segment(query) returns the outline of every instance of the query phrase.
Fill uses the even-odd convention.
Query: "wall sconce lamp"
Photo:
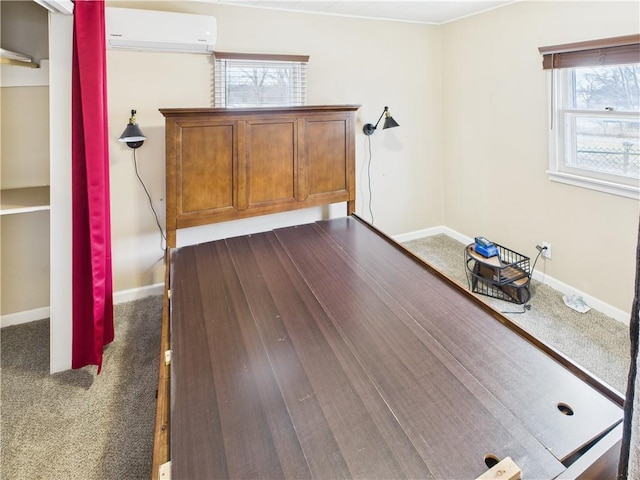
[[[381,119],[384,115],[385,119],[382,129],[386,129],[389,128],[398,127],[399,125],[393,118],[390,114],[386,105],[383,111],[375,125],[368,123],[364,125],[363,130],[364,134],[368,136],[372,135],[376,130]]]
[[[136,110],[131,110],[131,116],[127,125],[125,129],[119,139],[119,141],[127,144],[130,148],[135,149],[139,148],[143,144],[146,139],[139,126],[136,122]]]

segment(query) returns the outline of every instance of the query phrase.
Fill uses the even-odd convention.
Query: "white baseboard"
[[[583,292],[548,275],[537,270],[533,272],[532,278],[566,295],[578,295],[582,297],[587,305],[596,310],[626,325],[630,325],[630,314],[599,299]],[[466,245],[474,240],[448,227],[440,226],[431,228],[394,236],[394,241],[403,242],[438,234],[444,234]]]
[[[49,318],[50,316],[50,307],[42,307],[34,309],[0,316],[0,328],[26,323]]]
[[[39,320],[50,318],[50,307],[44,307],[35,309],[13,313],[0,316],[0,328],[27,323]],[[152,285],[114,292],[113,299],[113,304],[118,304],[140,299],[156,295],[163,295],[164,283],[162,283]]]
[[[533,272],[532,278],[566,295],[577,295],[583,298],[586,304],[590,307],[628,326],[630,325],[630,320],[631,314],[606,303],[599,299],[581,291],[554,278],[537,270]]]
[[[434,227],[406,233],[392,236],[393,239],[398,242],[401,243],[417,239],[431,236],[439,234],[446,233],[446,227],[442,226],[437,226],[439,227]]]
[[[149,297],[149,296],[162,295],[164,290],[164,283],[158,283],[151,285],[114,292],[113,299],[113,304],[118,304]]]
[[[467,244],[471,243],[473,239],[462,234],[446,226],[439,226],[420,230],[403,234],[395,235],[391,238],[400,243],[439,234],[444,234],[462,243]]]

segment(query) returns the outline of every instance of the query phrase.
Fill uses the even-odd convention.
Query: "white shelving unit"
[[[49,78],[48,60],[36,64],[26,56],[0,48],[2,76],[2,181],[0,187],[0,213],[2,256],[1,266],[2,326],[49,317],[50,295],[50,269],[49,238],[50,234],[49,141]],[[48,16],[43,9],[39,18],[42,23]],[[20,20],[12,18],[21,11],[10,11],[11,21]],[[27,14],[34,10],[33,5],[28,5]]]
[[[2,298],[3,302],[2,326],[45,318],[50,318],[50,373],[71,369],[72,318],[71,283],[72,243],[71,234],[71,61],[73,18],[71,14],[74,4],[65,0],[36,0],[25,6],[25,2],[3,2],[2,16],[4,31],[12,45],[11,50],[20,50],[21,40],[32,43],[34,36],[28,29],[37,15],[39,40],[28,47],[40,51],[39,57],[49,55],[49,60],[40,60],[32,63],[3,52],[0,56],[2,103],[2,184],[0,190],[0,220],[2,224]],[[36,304],[26,304],[37,290],[39,297]],[[48,41],[48,49],[43,50],[43,43]]]
[[[46,55],[48,34],[48,12],[36,3],[9,4],[2,2],[2,33],[0,55],[2,104],[1,122],[2,177],[0,185],[1,265],[2,326],[49,317],[50,297],[50,220],[49,104],[49,62],[38,58]]]

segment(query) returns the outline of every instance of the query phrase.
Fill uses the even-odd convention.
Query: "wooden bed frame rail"
[[[170,403],[170,358],[167,358],[167,352],[170,352],[169,323],[169,294],[170,274],[169,261],[170,251],[167,249],[165,256],[165,286],[163,296],[161,335],[158,376],[158,382],[154,438],[154,443],[152,463],[152,479],[155,480],[159,479],[160,467],[169,461],[170,457],[170,451],[169,447],[170,441],[169,435]]]

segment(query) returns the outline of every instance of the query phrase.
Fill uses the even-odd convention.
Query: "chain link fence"
[[[637,145],[625,142],[621,148],[589,146],[578,146],[576,153],[576,162],[578,167],[614,174],[635,177],[640,177],[640,150]]]

